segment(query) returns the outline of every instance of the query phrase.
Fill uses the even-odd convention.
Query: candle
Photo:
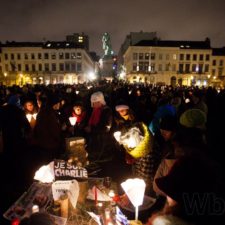
[[[77,118],[75,117],[69,117],[69,120],[72,126],[75,126]]]
[[[109,197],[112,198],[116,195],[115,194],[113,190],[110,190],[108,194]]]
[[[101,208],[102,206],[103,208],[103,204],[104,203],[101,202],[97,203],[97,206]]]
[[[37,205],[33,205],[32,209],[32,213],[40,212],[39,211],[39,206]]]
[[[95,185],[94,189],[94,193],[95,201],[95,205],[97,205],[97,187]]]
[[[26,117],[29,122],[31,122],[32,116],[31,114],[26,114]]]
[[[18,218],[14,218],[11,222],[11,225],[19,225],[20,221]]]

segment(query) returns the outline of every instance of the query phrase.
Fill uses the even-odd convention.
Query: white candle
[[[113,190],[110,190],[108,194],[109,197],[112,198],[116,195],[115,194]]]
[[[32,209],[32,213],[36,213],[39,212],[39,206],[37,205],[33,205]]]

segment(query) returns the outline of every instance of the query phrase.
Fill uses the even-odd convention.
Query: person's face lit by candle
[[[24,106],[24,109],[29,112],[33,112],[34,108],[34,104],[31,102],[26,102]]]
[[[171,140],[172,136],[173,136],[174,132],[169,130],[160,129],[160,132],[165,141],[167,141]]]
[[[57,111],[58,110],[60,109],[60,101],[58,104],[57,102],[54,106],[53,104],[53,109]]]
[[[118,110],[118,112],[122,118],[123,117],[126,116],[128,113],[128,109],[120,109],[122,110]]]
[[[79,106],[74,106],[73,109],[76,115],[81,115],[82,111],[82,108]]]

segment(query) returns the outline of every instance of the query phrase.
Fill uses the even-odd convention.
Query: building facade
[[[144,40],[134,45],[129,46],[123,56],[124,63],[123,65],[126,79],[131,83],[140,82],[144,82],[152,84],[182,85],[186,85],[188,86],[193,85],[204,86],[213,84],[216,85],[221,85],[225,74],[224,66],[225,60],[225,54],[221,53],[221,49],[216,51],[211,48],[209,39],[202,41],[163,41],[155,39],[157,40]]]
[[[212,51],[212,61],[211,70],[211,74],[210,78],[212,84],[213,83],[216,85],[221,82],[222,82],[223,86],[225,86],[225,47],[221,48],[213,48]]]
[[[74,33],[70,35],[67,35],[66,37],[66,41],[68,42],[72,42],[76,44],[81,46],[88,51],[89,51],[89,36],[84,33]]]
[[[89,80],[88,74],[95,71],[95,64],[86,50],[81,46],[71,42],[56,42],[36,43],[9,42],[0,45],[0,82],[7,85],[11,85],[16,84],[21,86],[27,83],[34,84],[38,84],[75,83],[81,83]]]
[[[141,31],[139,32],[129,32],[131,33],[127,35],[119,50],[118,57],[118,62],[120,65],[124,64],[124,61],[123,56],[129,47],[130,46],[132,46],[138,43],[143,40],[152,40],[157,39],[157,33],[155,32],[145,32]]]

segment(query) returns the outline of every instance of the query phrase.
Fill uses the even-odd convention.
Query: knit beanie
[[[206,114],[201,110],[199,109],[188,109],[190,110],[186,110],[180,117],[180,121],[179,119],[180,124],[186,127],[191,128],[202,128],[204,127],[207,120]]]
[[[103,93],[99,91],[97,92],[96,92],[91,95],[91,100],[90,98],[91,102],[91,105],[92,107],[94,102],[99,102],[103,105],[107,105],[106,104]]]

